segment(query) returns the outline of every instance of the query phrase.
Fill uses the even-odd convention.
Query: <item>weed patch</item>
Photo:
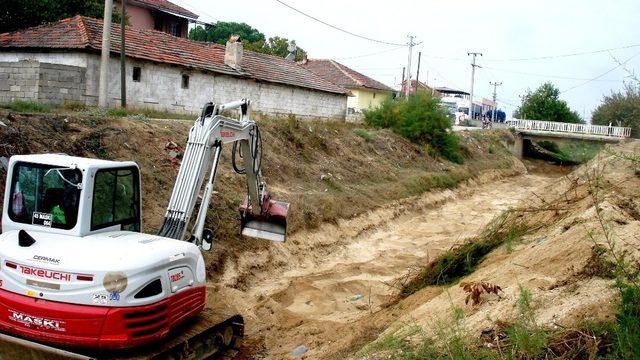
[[[495,219],[488,225],[480,236],[446,252],[432,262],[416,277],[403,287],[401,296],[408,296],[427,286],[452,284],[462,277],[473,272],[477,266],[487,254],[502,244],[515,241],[532,229],[522,220],[522,214],[518,214],[515,210],[508,210]]]
[[[16,100],[9,103],[1,105],[1,107],[14,111],[18,112],[35,113],[47,113],[51,111],[51,107],[47,105],[42,104],[32,101],[28,101]]]
[[[84,139],[84,149],[94,154],[99,158],[104,159],[108,159],[109,157],[106,147],[102,145],[100,133],[95,132],[92,133]]]
[[[373,135],[366,130],[365,129],[357,128],[359,129],[354,129],[354,133],[365,140],[366,142],[370,142],[373,138]]]

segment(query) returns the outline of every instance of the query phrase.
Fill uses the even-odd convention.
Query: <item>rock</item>
[[[304,345],[301,345],[297,347],[291,352],[291,356],[298,357],[300,357],[306,353],[309,349]]]

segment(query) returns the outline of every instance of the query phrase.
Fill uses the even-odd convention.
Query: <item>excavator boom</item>
[[[176,239],[183,240],[198,198],[202,193],[202,200],[193,227],[190,240],[206,249],[210,246],[212,234],[204,229],[207,209],[211,199],[222,146],[233,143],[233,167],[236,172],[246,176],[247,196],[240,207],[241,225],[241,234],[246,236],[281,242],[285,241],[286,235],[287,216],[289,203],[272,200],[262,179],[261,168],[262,145],[260,131],[255,121],[249,119],[248,113],[250,100],[242,100],[221,105],[206,103],[200,116],[191,129],[179,171],[159,235]],[[223,111],[240,109],[240,118],[234,119],[224,116]],[[243,159],[243,164],[240,168],[235,160],[238,153]],[[203,188],[207,171],[209,176]]]

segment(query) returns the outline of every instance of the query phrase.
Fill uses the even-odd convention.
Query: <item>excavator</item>
[[[247,196],[240,206],[240,232],[244,236],[279,242],[285,242],[289,204],[271,198],[261,174],[262,142],[259,127],[249,116],[250,100],[244,99],[224,104],[207,103],[190,131],[162,226],[156,235],[142,233],[141,178],[137,163],[129,161],[111,161],[56,154],[15,155],[8,160],[0,243],[0,358],[111,358],[204,359],[223,355],[238,345],[243,338],[244,322],[241,314],[229,314],[206,305],[206,269],[202,251],[211,250],[214,232],[204,226],[214,189],[214,183],[223,144],[232,144],[232,166],[235,171],[246,176]],[[236,118],[228,117],[234,112],[240,115]]]

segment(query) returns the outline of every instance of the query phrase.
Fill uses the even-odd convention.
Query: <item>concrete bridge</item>
[[[522,158],[527,141],[544,141],[565,142],[578,140],[579,141],[590,141],[615,143],[631,136],[631,128],[627,127],[620,127],[596,125],[555,122],[535,120],[527,120],[513,119],[506,122],[507,127],[514,128],[517,134],[515,144],[509,146],[512,152]]]

